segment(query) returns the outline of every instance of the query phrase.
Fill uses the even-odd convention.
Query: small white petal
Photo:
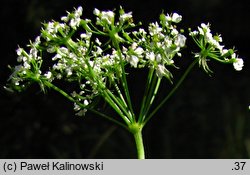
[[[64,16],[60,18],[62,19],[61,20],[65,22],[69,21],[68,20],[68,17]]]
[[[137,48],[137,50],[136,48],[134,52],[139,55],[140,55],[145,51],[140,47]]]
[[[22,48],[18,48],[16,51],[17,55],[20,56],[21,56],[23,49]]]
[[[123,22],[124,22],[130,19],[131,17],[132,19],[132,12],[127,13],[123,14],[119,17],[119,19],[122,23]]]
[[[100,14],[100,10],[99,10],[95,8],[93,12],[94,15],[99,16]]]
[[[128,61],[131,65],[132,66],[136,68],[139,61],[139,58],[137,56],[133,55],[129,56],[127,59]]]
[[[150,61],[154,61],[155,60],[155,56],[154,52],[151,52],[146,54],[146,58],[150,60]]]
[[[89,104],[88,100],[85,99],[84,101],[84,105],[87,106]]]
[[[176,23],[178,23],[182,20],[182,16],[176,13],[173,13],[172,17],[172,21]]]
[[[175,41],[175,45],[177,45],[179,47],[184,47],[185,46],[186,38],[184,35],[180,34],[179,34],[176,39]]]
[[[166,73],[167,70],[166,70],[165,66],[159,64],[156,69],[156,73],[159,78],[163,77]]]
[[[25,69],[30,69],[31,67],[29,63],[25,62],[24,61],[24,65],[23,65]]]
[[[52,73],[49,71],[45,73],[44,76],[48,79],[50,79],[52,77]]]

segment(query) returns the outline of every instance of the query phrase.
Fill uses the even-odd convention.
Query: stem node
[[[142,131],[143,125],[139,123],[133,123],[133,125],[132,123],[130,127],[129,125],[129,129],[132,134],[133,134],[135,141],[137,151],[138,159],[145,159],[145,154],[143,142]]]

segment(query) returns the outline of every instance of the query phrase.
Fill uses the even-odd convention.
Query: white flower
[[[75,16],[80,17],[82,15],[83,9],[80,5],[76,10],[75,12]]]
[[[58,26],[53,22],[49,22],[47,25],[47,30],[49,34],[53,34],[57,33],[58,29]]]
[[[88,100],[85,99],[84,101],[84,105],[87,106],[89,104]]]
[[[101,19],[101,20],[105,21],[109,24],[112,24],[114,20],[114,12],[112,11],[104,11],[100,13],[102,14],[100,15]]]
[[[217,35],[213,37],[215,38],[214,39],[218,42],[222,42],[222,38],[221,35]]]
[[[226,52],[227,54],[229,50],[227,49],[222,49],[221,52],[222,56],[226,54]]]
[[[209,27],[209,22],[207,25],[203,23],[202,22],[201,27],[202,28],[198,27],[198,30],[201,35],[206,35],[206,33],[210,33],[211,31]]]
[[[74,115],[78,116],[84,116],[87,111],[87,109],[82,109],[84,110],[81,110]]]
[[[71,68],[67,68],[66,70],[67,76],[71,76],[73,73]]]
[[[99,10],[95,8],[93,12],[94,15],[99,16],[100,14],[100,10]]]
[[[65,53],[65,55],[69,53],[69,52],[68,48],[64,47],[60,47],[58,51],[58,54],[64,55]]]
[[[100,47],[97,47],[96,53],[97,55],[101,55],[103,51]]]
[[[173,13],[172,18],[171,18],[173,22],[178,23],[182,20],[182,16],[176,13]]]
[[[58,59],[61,59],[62,57],[62,55],[58,54],[57,54],[53,57],[52,58],[53,62],[54,61]]]
[[[56,52],[56,47],[52,46],[48,46],[47,51],[47,52],[52,53]]]
[[[80,33],[80,38],[84,39],[87,38],[87,34],[86,33],[82,33],[81,35]]]
[[[23,51],[23,49],[22,48],[18,48],[16,51],[17,55],[20,56],[21,56],[21,55]]]
[[[184,35],[180,34],[179,34],[175,40],[175,42],[174,42],[176,46],[180,47],[184,47],[185,46],[186,38]]]
[[[86,85],[84,84],[80,84],[80,88],[83,89],[84,89]]]
[[[237,71],[241,71],[244,65],[244,63],[243,59],[239,58],[235,58],[235,62],[233,64],[235,70]]]
[[[133,55],[130,56],[129,57],[128,55],[127,60],[131,65],[132,66],[135,68],[136,68],[139,61],[139,58],[137,56]]]
[[[57,74],[56,78],[59,79],[63,78],[62,77],[62,75],[61,74]]]
[[[207,24],[202,23],[201,26],[205,31],[206,32],[210,32],[211,31],[210,28],[210,24],[209,23]]]
[[[80,15],[81,17],[83,9],[81,6],[76,9],[74,14],[73,15],[72,19],[70,20],[70,24],[69,24],[73,29],[77,29],[75,28],[78,27],[81,21]],[[62,20],[66,21],[68,19],[64,18]]]
[[[14,84],[17,86],[20,84],[18,80],[17,81],[16,80]]]
[[[167,72],[167,70],[164,65],[159,64],[156,69],[156,75],[160,78],[162,78]]]
[[[172,45],[172,38],[170,38],[167,36],[165,36],[164,40],[164,44],[166,48],[170,48]]]
[[[38,50],[35,48],[31,48],[30,51],[30,56],[35,59],[37,58]]]
[[[165,19],[168,21],[171,21],[172,19],[172,18],[168,13],[166,17],[165,15]]]
[[[141,35],[146,35],[146,31],[142,28],[140,28],[139,31],[139,33],[143,34]]]
[[[68,17],[67,16],[63,16],[62,18],[61,16],[61,20],[64,22],[68,22]]]
[[[188,34],[191,36],[195,36],[199,34],[199,32],[195,30],[193,31],[192,31]]]
[[[151,23],[149,26],[149,32],[151,36],[154,35],[155,35],[159,34],[162,30],[161,26],[160,28],[159,25],[156,21],[155,23]]]
[[[151,53],[146,53],[146,58],[150,60],[150,61],[154,61],[155,60],[155,56],[154,52],[149,52]]]
[[[134,51],[138,45],[136,42],[133,42],[131,46],[131,47]]]
[[[80,106],[75,103],[74,104],[74,109],[75,111],[79,111],[81,109]]]
[[[75,98],[77,95],[76,91],[73,91],[71,94],[71,96]]]
[[[100,47],[102,44],[98,38],[97,37],[95,41]]]
[[[212,44],[218,41],[214,40],[213,36],[210,32],[206,32],[204,36],[205,36],[205,38],[208,42]]]
[[[50,79],[52,77],[52,73],[49,71],[45,73],[44,76],[48,79]]]
[[[31,67],[29,63],[25,62],[24,63],[23,65],[25,69],[30,69]]]
[[[34,45],[36,46],[40,44],[41,43],[41,39],[40,36],[37,36],[35,39]]]
[[[130,13],[125,13],[120,16],[119,19],[121,22],[124,22],[130,19],[131,17],[132,19],[132,12],[128,12]]]
[[[141,54],[145,51],[140,47],[136,48],[134,52],[138,55],[143,55]]]
[[[27,59],[27,58],[23,56],[19,56],[17,59],[18,62],[26,61]]]
[[[157,54],[156,56],[156,60],[158,63],[161,62],[162,58],[161,54]]]
[[[179,33],[178,30],[174,29],[171,31],[171,34],[175,36],[176,35]]]
[[[78,17],[74,18],[73,17],[70,21],[70,25],[73,29],[77,29],[75,28],[78,27],[81,21],[82,20]]]

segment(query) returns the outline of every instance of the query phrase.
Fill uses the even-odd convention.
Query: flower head
[[[222,40],[222,39],[221,35],[213,35],[210,29],[210,23],[206,24],[202,23],[198,28],[198,31],[194,30],[195,31],[190,31],[189,35],[191,36],[197,45],[200,49],[200,53],[195,53],[195,57],[199,59],[199,63],[202,67],[207,73],[211,73],[212,72],[208,66],[207,60],[211,59],[224,63],[233,63],[234,68],[238,71],[242,70],[243,66],[243,60],[239,58],[236,58],[236,54],[235,54],[233,49],[227,49],[223,47],[225,46],[221,44]]]
[[[80,86],[66,97],[75,102],[74,107],[78,115],[82,115],[95,104],[93,99],[98,96],[101,96],[110,103],[119,103],[111,106],[119,113],[130,116],[132,111],[126,111],[128,106],[122,106],[128,99],[123,99],[123,95],[119,95],[120,91],[119,86],[126,86],[124,80],[127,74],[125,65],[135,68],[148,68],[160,79],[165,76],[171,83],[173,77],[169,67],[175,67],[175,56],[181,56],[181,50],[185,47],[187,38],[182,31],[178,29],[177,24],[182,21],[182,16],[176,13],[160,15],[160,20],[149,24],[148,29],[136,28],[132,18],[132,12],[126,13],[121,7],[117,18],[114,11],[102,11],[95,8],[93,12],[96,17],[96,24],[88,19],[81,19],[83,8],[79,7],[70,13],[68,12],[66,16],[61,17],[61,21],[52,21],[45,24],[41,32],[41,35],[28,45],[28,51],[20,47],[16,50],[19,64],[13,68],[13,72],[10,78],[12,85],[19,90],[24,88],[33,82],[38,83],[43,91],[47,87],[51,88],[51,84],[56,80],[64,81],[77,84]],[[221,43],[222,39],[220,35],[213,35],[210,29],[210,23],[206,24],[202,23],[197,30],[190,32],[191,36],[200,49],[200,52],[195,53],[195,57],[206,72],[211,72],[206,61],[210,59],[225,63],[232,63],[237,72],[243,69],[243,59],[237,57],[233,49],[225,49]],[[106,91],[113,87],[118,94],[112,95],[113,91]],[[46,64],[44,62],[44,56],[46,56]],[[47,64],[50,57],[51,64]]]
[[[124,13],[120,15],[119,20],[119,21],[123,22],[122,23],[131,19],[132,19],[132,12],[128,12],[130,13]]]
[[[172,21],[176,23],[178,23],[182,20],[182,16],[176,13],[173,13],[172,17],[171,18]]]
[[[115,15],[113,11],[101,11],[97,9],[94,9],[93,14],[97,16],[97,24],[99,25],[103,25],[108,24],[110,25],[114,23],[114,17]]]
[[[243,59],[239,58],[235,58],[235,60],[233,64],[235,70],[237,71],[241,71],[244,65],[244,63]]]
[[[174,42],[176,46],[180,47],[184,47],[186,42],[186,37],[184,35],[180,34],[178,34]]]

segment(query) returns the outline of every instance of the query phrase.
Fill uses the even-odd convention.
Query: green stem
[[[139,159],[145,159],[145,155],[143,141],[142,133],[142,129],[139,129],[139,130],[133,133],[136,145],[137,152],[138,158]]]
[[[107,89],[106,88],[106,92],[103,93],[104,95],[105,100],[109,103],[114,110],[116,110],[116,111],[124,120],[127,124],[131,123],[131,122],[128,116],[129,116],[129,113],[123,105],[122,105],[120,100],[118,100],[118,98]]]
[[[122,99],[121,99],[113,94],[113,93],[108,90],[107,89],[108,93],[108,94],[114,101],[125,115],[126,116],[130,118],[131,116],[128,109],[126,105],[124,105]]]
[[[152,112],[145,120],[143,124],[144,126],[155,114],[166,102],[175,92],[179,87],[185,79],[189,73],[198,61],[200,59],[195,59],[197,60],[194,60],[192,64],[189,65],[189,66],[182,76],[174,87],[170,92],[162,101]]]
[[[125,69],[124,60],[123,62],[122,52],[119,45],[119,41],[116,39],[115,34],[117,32],[111,32],[110,35],[110,37],[113,42],[113,44],[116,49],[118,53],[118,55],[120,58],[121,67],[122,71],[122,75],[121,80],[122,78],[122,84],[125,95],[127,102],[129,108],[132,114],[134,114],[134,113],[133,109],[130,95],[128,86],[126,74]]]
[[[148,105],[142,118],[142,122],[143,122],[149,111],[154,101],[155,97],[156,96],[160,86],[161,80],[161,78],[157,78],[157,81],[155,85],[154,83],[153,89],[154,87],[153,93],[154,94],[150,95],[150,100]]]
[[[127,116],[130,120],[132,123],[134,120],[133,116],[129,110],[128,106],[123,96],[123,95],[120,90],[117,84],[115,83],[114,82],[114,86],[120,98],[121,102],[121,103],[125,108],[128,114],[127,115]]]
[[[145,88],[146,86],[142,101],[141,106],[140,112],[139,114],[139,118],[138,120],[141,124],[143,116],[145,109],[144,111],[145,106],[148,96],[151,83],[154,71],[155,70],[151,68],[148,73],[148,75],[147,82]]]

